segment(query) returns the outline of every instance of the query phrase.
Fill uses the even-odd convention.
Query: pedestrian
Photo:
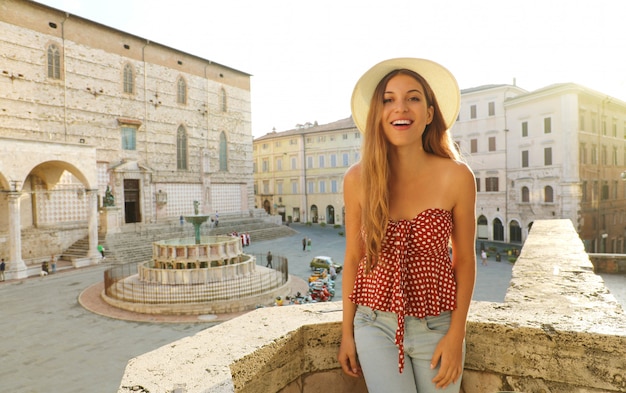
[[[56,267],[57,267],[55,255],[53,254],[52,253],[50,262],[52,274],[56,273]]]
[[[105,259],[105,253],[104,255],[105,248],[100,244],[98,244],[97,248],[101,255],[101,258],[104,259]]]
[[[307,243],[307,251],[310,252],[311,250],[312,245],[312,241],[311,238],[308,238]]]
[[[486,266],[487,264],[487,254],[485,250],[484,249],[481,251],[481,255],[482,265]]]
[[[5,281],[5,272],[6,266],[4,258],[2,258],[0,262],[0,281]]]
[[[344,177],[344,202],[346,214],[346,250],[344,259],[342,336],[338,360],[344,372],[352,377],[363,374],[369,393],[392,392],[459,392],[464,363],[466,322],[473,291],[476,271],[475,232],[475,211],[476,189],[473,172],[460,158],[448,131],[458,116],[460,103],[459,88],[452,74],[439,64],[423,59],[403,58],[384,61],[374,66],[361,77],[354,88],[351,105],[354,122],[363,135],[361,160],[349,168]],[[451,258],[447,247],[451,239],[453,251]]]
[[[219,224],[219,215],[218,211],[216,211],[215,216],[215,227],[217,228]]]
[[[271,251],[268,251],[266,258],[267,262],[266,267],[268,267],[272,268],[272,259],[273,259]]]
[[[302,251],[306,251],[307,240],[305,236],[302,240]]]
[[[246,234],[246,246],[250,246],[251,242],[251,237],[249,233],[247,231]]]
[[[43,261],[42,263],[40,275],[42,277],[47,276],[49,273],[49,265],[48,261]]]

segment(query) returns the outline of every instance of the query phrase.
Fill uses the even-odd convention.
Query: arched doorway
[[[266,199],[263,203],[263,207],[265,211],[269,214],[271,214],[271,203]]]
[[[334,208],[332,205],[328,205],[326,208],[326,223],[329,224],[334,224],[335,222],[335,216],[334,218],[335,212]]]
[[[511,242],[520,243],[522,242],[522,233],[520,223],[514,220],[510,222],[509,227],[509,237]]]
[[[493,240],[496,241],[504,241],[504,227],[502,222],[499,218],[495,218],[493,221]]]
[[[317,223],[318,221],[318,209],[316,205],[312,205],[310,210],[310,214],[312,223]]]

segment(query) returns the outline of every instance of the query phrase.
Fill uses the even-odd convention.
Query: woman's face
[[[382,125],[384,133],[388,141],[393,145],[398,147],[403,146],[408,146],[416,144],[421,147],[422,141],[422,135],[427,125],[432,121],[434,109],[427,104],[423,86],[415,79],[409,75],[399,74],[390,79],[387,84],[383,97],[383,104]]]

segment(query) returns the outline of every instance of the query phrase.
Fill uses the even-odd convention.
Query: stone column
[[[21,251],[21,228],[20,205],[20,201],[21,193],[17,192],[8,192],[9,221],[9,246],[10,254],[8,264],[8,274],[13,278],[24,278],[28,277],[27,268],[22,258]]]
[[[88,257],[92,259],[92,263],[97,263],[99,259],[100,255],[97,249],[98,243],[98,217],[97,194],[97,189],[93,189],[91,190],[87,190],[88,202],[89,202],[88,211],[88,228],[89,244]]]

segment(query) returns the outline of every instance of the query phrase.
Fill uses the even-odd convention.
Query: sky
[[[62,0],[36,0],[46,5],[227,66],[251,74],[252,135],[257,138],[273,131],[287,131],[307,122],[325,124],[349,117],[351,92],[358,78],[375,63],[392,57],[418,57],[433,60],[445,66],[456,76],[461,90],[488,84],[513,84],[530,91],[557,83],[573,82],[626,102],[626,31],[623,27],[626,4],[623,0],[434,0]]]

